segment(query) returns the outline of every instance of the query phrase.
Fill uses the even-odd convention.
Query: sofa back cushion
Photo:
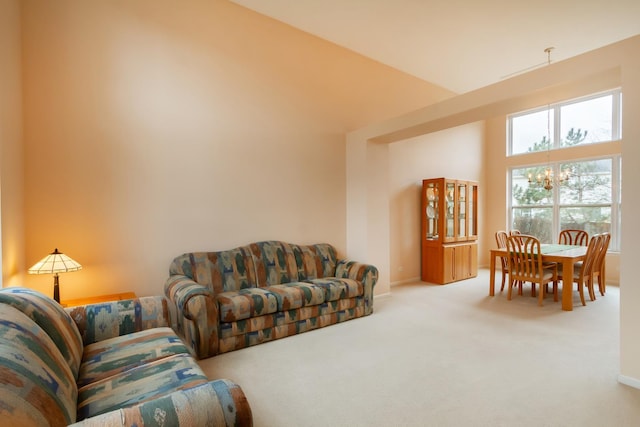
[[[261,287],[334,276],[336,267],[337,257],[335,248],[329,244],[299,245],[278,241],[266,241],[250,244],[251,251],[255,259],[257,283]]]
[[[169,275],[183,275],[212,290],[215,294],[255,287],[260,287],[334,276],[337,262],[337,252],[333,246],[325,243],[312,245],[299,245],[278,241],[263,241],[229,250],[214,252],[200,252],[186,253],[174,259],[170,267]]]
[[[78,393],[74,375],[56,345],[47,333],[33,320],[18,309],[10,305],[0,303],[0,393],[2,405],[2,425],[17,425],[21,426],[34,425],[65,426],[76,421],[76,405]]]
[[[217,294],[228,291],[235,291],[256,286],[255,269],[254,261],[248,246],[228,250],[215,252],[197,252],[184,254],[174,259],[170,267],[170,275],[183,275],[208,288]]]
[[[83,350],[83,344],[82,339],[75,323],[69,314],[57,302],[45,295],[32,289],[17,287],[10,287],[0,290],[0,303],[11,305],[33,320],[51,339],[61,353],[76,379],[82,358]]]

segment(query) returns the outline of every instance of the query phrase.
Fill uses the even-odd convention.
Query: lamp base
[[[59,281],[59,277],[57,273],[54,276],[54,280],[53,297],[56,302],[60,303],[60,298]]]

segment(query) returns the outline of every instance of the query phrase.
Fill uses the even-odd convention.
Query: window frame
[[[611,140],[594,142],[578,145],[583,146],[597,144],[605,144],[622,139],[622,113],[621,109],[622,101],[622,93],[621,88],[616,88],[587,95],[526,110],[507,115],[507,157],[522,156],[540,152],[542,151],[513,153],[513,119],[546,111],[550,108],[552,119],[552,128],[550,132],[550,136],[552,141],[550,149],[551,151],[571,148],[575,147],[564,147],[560,145],[562,137],[560,133],[561,129],[561,111],[563,107],[589,101],[594,99],[611,95],[612,97],[612,119]]]

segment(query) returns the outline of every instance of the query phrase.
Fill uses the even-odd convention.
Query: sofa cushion
[[[325,301],[325,291],[323,287],[311,283],[301,282],[294,282],[289,284],[275,285],[264,288],[276,296],[278,305],[278,311],[284,311],[299,308],[305,306],[321,304]]]
[[[208,288],[217,293],[238,290],[251,287],[255,287],[256,283],[255,271],[256,271],[250,248],[248,246],[217,252],[197,252],[184,254],[174,259],[170,267],[170,275],[183,275]]]
[[[54,300],[38,292],[31,289],[16,287],[11,287],[0,290],[0,303],[11,304],[39,325],[53,341],[69,366],[76,379],[78,375],[78,370],[82,359],[83,343],[75,323],[68,313]]]
[[[326,301],[333,301],[341,299],[358,297],[362,295],[364,291],[364,287],[362,282],[350,279],[330,277],[326,278],[310,280],[311,283],[324,289]]]
[[[220,319],[224,322],[230,322],[273,313],[278,311],[277,295],[265,288],[249,288],[234,292],[224,292],[218,295],[217,299],[219,306]]]
[[[329,244],[301,245],[292,244],[280,241],[264,241],[250,244],[251,251],[255,259],[256,273],[256,279],[259,287],[281,284],[318,278],[334,275],[337,262],[337,256],[335,248]]]
[[[178,354],[173,356],[151,362],[83,386],[78,391],[78,420],[104,413],[113,410],[129,406],[163,396],[178,390],[183,390],[208,382],[207,378],[192,357],[186,354]]]
[[[74,375],[66,361],[54,342],[34,321],[15,307],[0,303],[0,396],[2,420],[2,425],[40,425],[63,426],[75,422],[76,414],[77,388]]]
[[[169,321],[169,308],[163,298],[148,297],[125,300],[112,301],[67,308],[66,310],[74,320],[85,345],[147,329],[170,326]]]
[[[177,354],[189,354],[188,349],[171,328],[166,327],[162,328],[155,328],[108,339],[86,346],[78,380],[78,387],[106,378],[140,365]]]

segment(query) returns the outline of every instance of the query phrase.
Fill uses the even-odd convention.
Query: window
[[[551,149],[557,149],[577,145],[613,141],[621,138],[621,112],[621,90],[614,90],[579,99],[556,104],[533,110],[512,115],[508,117],[509,141],[509,155],[515,155]]]
[[[511,227],[527,234],[535,235],[544,243],[554,243],[561,229],[583,229],[591,235],[606,232],[612,233],[611,249],[619,249],[619,224],[620,208],[621,160],[620,155],[608,158],[585,160],[568,163],[558,163],[550,165],[555,176],[562,170],[570,169],[572,173],[570,179],[560,184],[555,183],[553,189],[549,191],[538,185],[529,185],[529,173],[535,176],[540,168],[532,167],[512,169],[510,182],[511,194]]]
[[[621,139],[621,93],[619,89],[524,112],[508,116],[508,127],[509,155],[523,155],[521,165],[510,169],[508,188],[511,219],[511,228],[537,236],[542,242],[553,243],[562,229],[583,229],[591,235],[609,231],[612,236],[610,250],[620,250],[621,176],[621,154],[613,154],[606,157],[580,159],[544,164],[526,164],[526,154],[588,144],[614,141]],[[562,183],[554,182],[552,190],[547,190],[536,183],[536,177],[543,174],[548,167],[555,178],[565,171],[570,171],[570,179]]]

